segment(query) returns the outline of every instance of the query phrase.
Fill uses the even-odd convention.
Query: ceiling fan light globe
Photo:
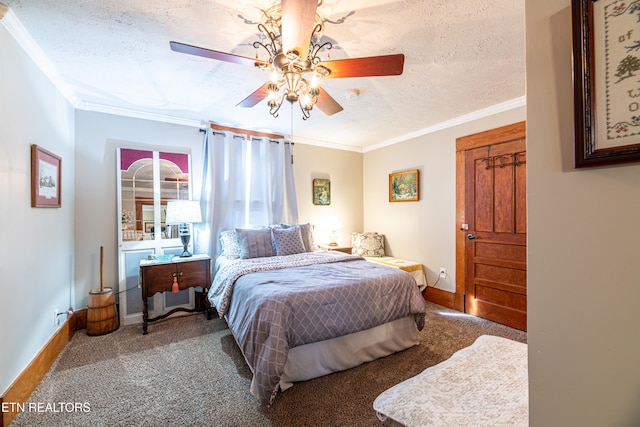
[[[319,79],[316,73],[314,72],[312,76],[310,84],[312,90],[313,89],[317,89],[317,88],[319,84]]]

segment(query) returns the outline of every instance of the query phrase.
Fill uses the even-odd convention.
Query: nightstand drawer
[[[209,263],[208,259],[204,266],[202,261],[198,262],[190,262],[178,264],[178,281],[180,284],[180,289],[185,289],[191,287],[195,287],[199,286],[205,288],[209,287],[210,283],[207,282],[209,276],[208,269]]]
[[[143,282],[146,286],[145,290],[146,296],[151,296],[158,292],[172,291],[173,278],[176,273],[176,265],[171,263],[172,264],[160,264],[152,266],[147,266],[142,268],[142,272]]]

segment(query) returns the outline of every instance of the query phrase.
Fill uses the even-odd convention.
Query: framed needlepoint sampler
[[[575,167],[579,168],[640,161],[640,61],[640,1],[618,0],[572,0],[575,130]]]

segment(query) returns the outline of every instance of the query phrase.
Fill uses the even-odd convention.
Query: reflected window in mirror
[[[133,241],[178,238],[177,230],[165,223],[166,205],[168,200],[182,199],[186,200],[190,199],[189,176],[190,156],[187,154],[120,148],[120,177],[121,189],[120,196],[122,241]]]

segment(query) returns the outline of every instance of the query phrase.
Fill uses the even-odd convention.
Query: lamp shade
[[[201,210],[199,201],[185,200],[173,200],[167,202],[166,218],[165,219],[166,224],[200,223],[202,220]]]
[[[337,218],[338,217],[331,217],[327,219],[326,225],[329,230],[334,233],[341,229],[342,228],[342,224],[341,223]]]

